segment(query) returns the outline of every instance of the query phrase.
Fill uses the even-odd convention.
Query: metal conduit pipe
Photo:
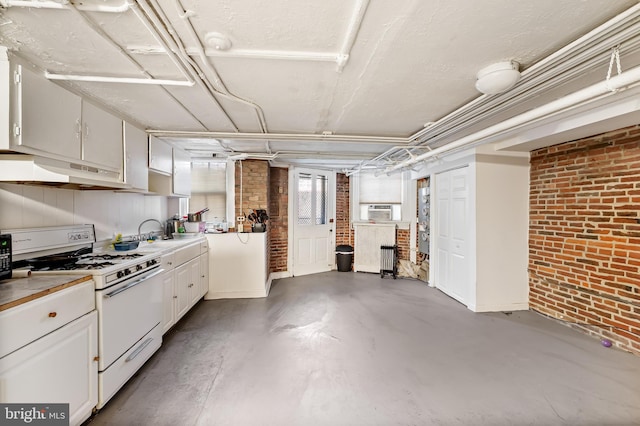
[[[598,83],[537,108],[514,117],[448,144],[434,149],[428,152],[385,169],[386,174],[412,165],[442,153],[476,144],[480,144],[488,138],[544,118],[549,115],[577,106],[587,101],[613,95],[615,91],[630,87],[640,82],[640,66],[639,66],[603,82]]]
[[[7,7],[23,7],[49,9],[66,9],[71,2],[69,0],[57,1],[24,0],[6,0],[2,2]],[[83,11],[93,12],[116,13],[121,13],[127,11],[129,7],[126,1],[120,6],[110,6],[85,4],[73,5]]]
[[[367,9],[369,4],[369,0],[357,0],[355,8],[355,12],[350,20],[346,36],[343,42],[341,50],[337,57],[337,71],[341,73],[348,61],[350,56],[350,53],[357,37]]]
[[[640,3],[608,21],[576,40],[538,62],[522,72],[523,77],[521,82],[505,96],[493,96],[483,95],[440,119],[430,126],[417,132],[408,138],[413,140],[410,145],[419,146],[423,144],[425,136],[444,127],[444,131],[428,141],[428,144],[433,144],[458,131],[476,124],[486,112],[490,110],[498,113],[512,107],[510,101],[530,90],[541,91],[553,88],[581,74],[595,63],[598,63],[609,54],[608,49],[625,41],[627,48],[633,48],[639,45],[637,17],[640,13]],[[551,81],[544,80],[550,71],[557,73],[567,73],[562,78]],[[388,156],[399,150],[393,150],[387,154]],[[592,45],[579,48],[588,43]],[[601,53],[594,55],[599,49]],[[472,119],[468,116],[472,111]]]
[[[168,55],[175,61],[179,61],[184,70],[195,79],[196,83],[208,93],[210,98],[228,120],[235,131],[239,130],[235,123],[213,94],[211,89],[208,85],[206,79],[188,57],[177,52],[183,49],[174,38],[172,34],[168,34],[164,23],[159,21],[153,10],[151,10],[147,4],[138,0],[127,0],[132,9],[138,18],[162,45]],[[199,119],[197,121],[202,124],[203,128],[207,129],[207,126],[201,123]],[[155,3],[158,8],[159,6]]]
[[[247,139],[256,140],[285,141],[319,141],[329,143],[351,142],[369,144],[400,145],[407,142],[406,138],[376,136],[350,135],[330,134],[332,135],[314,134],[254,133],[244,132],[233,133],[225,132],[189,131],[178,131],[155,129],[149,129],[146,133],[159,137],[193,137],[197,138],[243,140]]]
[[[263,111],[260,106],[253,102],[242,98],[232,93],[227,89],[217,71],[210,61],[194,28],[188,13],[184,8],[180,0],[175,0],[175,4],[179,11],[179,15],[185,22],[187,28],[194,42],[201,60],[206,69],[214,76],[214,82],[223,90],[218,90],[216,93],[226,98],[243,104],[249,106],[254,109],[257,115],[260,127],[262,132],[265,133],[268,131]]]
[[[599,49],[603,50],[599,55],[591,56],[589,60],[585,60],[582,55],[567,61],[560,66],[557,72],[563,75],[550,81],[548,80],[540,82],[546,76],[541,76],[524,81],[506,97],[494,97],[495,101],[478,106],[473,112],[472,118],[463,116],[457,117],[451,122],[447,126],[445,130],[428,140],[427,144],[434,144],[462,130],[470,127],[478,123],[478,119],[485,119],[489,111],[494,115],[512,108],[512,101],[517,101],[516,96],[528,96],[527,92],[532,91],[538,92],[552,89],[574,79],[577,75],[581,75],[595,64],[603,63],[610,54],[607,50],[610,44],[608,41],[605,46],[600,46],[605,43],[598,44],[593,50]],[[627,49],[637,48],[640,44],[640,36],[636,36],[631,43],[624,44]],[[638,34],[638,28],[625,30],[630,34]],[[436,126],[432,126],[427,130],[431,131]],[[534,96],[535,92],[529,95]]]
[[[152,79],[154,78],[150,73],[145,70],[143,66],[136,61],[128,52],[117,43],[99,26],[93,21],[86,16],[84,12],[78,9],[74,4],[69,4],[68,9],[75,13],[81,19],[94,31],[128,59],[134,66],[140,70],[142,74]],[[162,90],[191,116],[196,121],[206,128],[194,114],[181,102],[176,98],[164,87],[160,86]]]

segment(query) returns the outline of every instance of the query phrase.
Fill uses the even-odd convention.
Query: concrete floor
[[[161,349],[91,422],[91,426],[106,425],[545,425],[640,425],[640,357],[601,346],[599,341],[531,312],[475,314],[440,292],[414,280],[397,280],[372,274],[332,272],[318,275],[277,280],[268,299],[202,301],[166,336]]]

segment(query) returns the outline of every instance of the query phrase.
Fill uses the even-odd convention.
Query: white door
[[[467,245],[469,224],[468,203],[468,166],[436,175],[435,190],[437,195],[435,225],[436,230],[435,271],[435,284],[438,289],[466,305],[469,297],[469,269],[467,251]]]
[[[334,252],[335,238],[333,233],[335,212],[335,172],[306,169],[293,169],[290,176],[293,183],[293,210],[292,219],[293,239],[292,272],[294,276],[304,275],[329,271],[333,268],[335,260]]]

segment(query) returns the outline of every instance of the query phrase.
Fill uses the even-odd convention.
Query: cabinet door
[[[150,170],[167,175],[172,175],[172,147],[167,143],[153,136],[149,136],[149,161],[148,165]]]
[[[180,319],[189,309],[190,305],[191,273],[191,269],[189,263],[185,263],[175,269],[175,273],[176,303],[176,321]]]
[[[186,151],[174,148],[173,151],[173,192],[175,195],[188,196],[191,194],[191,160],[190,155]]]
[[[96,310],[0,359],[0,400],[4,403],[70,403],[70,424],[79,424],[89,417],[98,400],[98,389],[97,382],[98,376],[97,315]]]
[[[15,89],[13,93],[17,96],[13,103],[13,110],[14,125],[19,127],[18,135],[14,134],[14,144],[26,149],[20,151],[31,153],[48,153],[59,159],[81,160],[81,138],[80,134],[81,118],[81,98],[73,93],[66,90],[26,67],[18,66],[15,71],[20,75],[16,82],[14,78]]]
[[[200,296],[204,296],[208,292],[209,288],[209,263],[208,252],[204,252],[200,257]]]
[[[202,297],[201,290],[201,263],[199,257],[188,262],[191,271],[190,296],[190,300],[189,305],[192,306]]]
[[[144,190],[148,190],[148,142],[146,132],[130,124],[125,122],[124,127],[125,166],[125,183],[132,185],[133,188]]]
[[[122,171],[123,161],[122,120],[114,116],[90,103],[85,101],[82,106],[83,140],[82,147],[82,159],[115,171]]]
[[[163,334],[167,332],[175,323],[176,319],[176,303],[177,297],[176,293],[174,271],[165,272],[163,280],[163,315],[162,324]]]

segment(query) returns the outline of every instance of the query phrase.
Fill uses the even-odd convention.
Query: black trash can
[[[353,260],[353,247],[349,245],[339,245],[336,247],[336,251],[337,265],[338,271],[343,272],[351,272],[351,267]]]

